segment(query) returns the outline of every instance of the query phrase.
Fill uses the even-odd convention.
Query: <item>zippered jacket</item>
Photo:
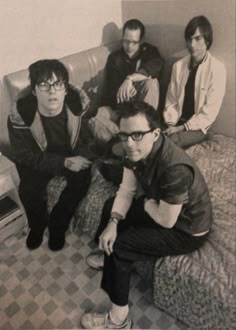
[[[194,114],[185,124],[185,128],[188,130],[201,130],[205,134],[215,120],[220,110],[225,93],[226,87],[226,70],[224,64],[207,52],[206,56],[202,63],[199,66],[196,74],[195,83],[195,90],[194,94],[195,104]],[[173,64],[171,79],[167,91],[165,107],[163,114],[165,123],[168,125],[176,125],[181,117],[184,99],[185,87],[189,73],[189,68],[191,57],[188,55]]]
[[[41,171],[47,172],[53,175],[59,175],[63,172],[65,157],[76,155],[80,155],[90,159],[91,154],[88,148],[88,140],[92,138],[88,128],[88,120],[84,118],[89,108],[89,99],[84,91],[69,84],[64,103],[67,116],[67,127],[70,141],[71,155],[61,155],[53,153],[47,151],[47,140],[40,116],[38,109],[37,101],[36,97],[32,94],[30,86],[19,93],[11,109],[8,121],[8,128],[11,147],[11,159],[18,165]]]

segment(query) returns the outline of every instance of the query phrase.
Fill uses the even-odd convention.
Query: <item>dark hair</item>
[[[120,105],[117,108],[119,115],[119,122],[120,124],[121,119],[129,118],[137,115],[140,114],[144,115],[149,123],[150,129],[161,128],[161,125],[157,112],[152,106],[142,101],[134,101],[132,102],[127,102]]]
[[[45,60],[40,60],[30,65],[28,69],[29,71],[29,77],[32,90],[34,90],[36,85],[43,81],[44,81],[48,80],[52,78],[53,74],[55,74],[57,78],[63,81],[64,81],[66,87],[67,89],[69,78],[69,74],[67,69],[64,64],[59,61],[60,60],[52,59],[43,59]]]
[[[195,32],[198,27],[200,31],[204,37],[207,47],[209,50],[213,42],[213,32],[211,24],[208,19],[204,16],[197,16],[193,18],[192,18],[188,24],[187,25],[185,31],[185,39],[186,41],[191,39]]]
[[[127,21],[126,22],[123,27],[123,36],[125,32],[125,29],[135,30],[139,29],[140,31],[140,39],[144,39],[143,38],[145,34],[145,28],[142,22],[137,19],[131,19]]]

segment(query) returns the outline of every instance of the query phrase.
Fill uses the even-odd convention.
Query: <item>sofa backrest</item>
[[[104,45],[60,58],[59,60],[63,62],[69,71],[70,81],[73,84],[82,87],[93,101],[94,105],[99,104],[102,90],[104,87],[104,70],[107,58],[111,52],[119,47],[120,42],[115,42],[107,45]],[[3,83],[4,81],[4,96],[3,111],[1,111],[1,125],[0,146],[0,150],[4,152],[9,149],[9,141],[7,129],[7,119],[11,106],[19,91],[29,85],[28,74],[28,70],[21,70],[4,76]]]

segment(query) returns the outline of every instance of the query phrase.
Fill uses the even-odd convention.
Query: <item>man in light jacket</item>
[[[211,24],[205,16],[197,16],[190,20],[185,30],[185,37],[187,48],[190,54],[179,60],[173,65],[171,78],[167,93],[165,107],[163,115],[167,129],[163,132],[169,137],[178,145],[183,148],[187,148],[206,139],[208,130],[215,120],[220,110],[225,92],[226,84],[226,72],[224,64],[210,54],[209,50],[213,41],[213,33]]]

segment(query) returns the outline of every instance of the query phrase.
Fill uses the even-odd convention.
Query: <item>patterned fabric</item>
[[[187,152],[196,162],[205,177],[209,188],[213,206],[213,223],[212,230],[205,245],[198,251],[188,255],[173,257],[167,257],[163,259],[161,264],[156,263],[154,271],[154,301],[157,306],[167,311],[177,318],[182,320],[192,327],[196,328],[219,329],[232,329],[235,321],[235,294],[236,290],[235,275],[235,199],[236,195],[235,188],[235,139],[226,137],[219,135],[215,135],[211,140],[195,146],[191,147]]]
[[[190,148],[186,151],[196,162],[207,181],[213,205],[213,223],[212,230],[206,243],[200,250],[188,255],[173,257],[167,257],[157,260],[155,264],[142,262],[136,263],[135,267],[143,278],[150,278],[150,282],[154,285],[153,295],[155,305],[194,328],[221,329],[232,329],[235,321],[235,294],[236,290],[235,275],[235,220],[236,216],[235,207],[236,194],[235,187],[235,139],[215,134],[210,140]],[[105,180],[95,166],[93,174],[92,182],[87,195],[78,207],[75,217],[77,226],[81,227],[84,231],[93,237],[97,229],[105,200],[114,195],[117,189],[113,184]]]
[[[92,180],[91,184],[86,197],[82,201],[75,215],[75,220],[78,225],[82,228],[83,232],[88,233],[92,237],[94,237],[98,227],[100,220],[104,203],[109,198],[115,195],[117,188],[113,183],[106,181],[99,171],[95,166],[94,168]]]

